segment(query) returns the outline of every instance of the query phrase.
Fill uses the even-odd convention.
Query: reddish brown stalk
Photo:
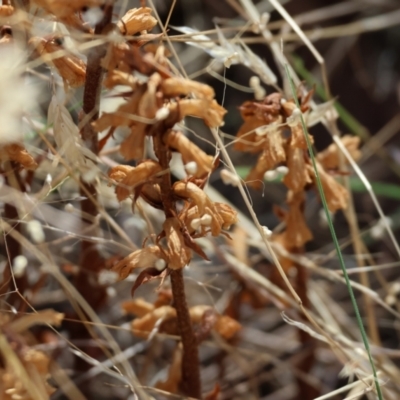
[[[99,147],[97,134],[92,127],[91,122],[98,118],[103,71],[100,62],[106,51],[105,46],[95,47],[89,53],[88,58],[83,100],[83,116],[82,120],[84,124],[81,132],[82,138],[85,144],[94,154],[98,154]],[[82,240],[81,245],[80,264],[81,268],[74,280],[75,287],[82,294],[85,299],[94,310],[98,309],[106,298],[106,291],[104,287],[96,284],[96,277],[100,270],[104,268],[104,260],[95,245],[91,241]],[[82,218],[82,222],[90,224],[94,222],[82,215],[95,216],[99,213],[96,206],[97,191],[95,186],[81,180],[80,185],[80,193],[85,199],[81,202]],[[103,19],[95,26],[95,34],[99,34],[103,33],[105,28],[111,23],[113,3],[112,1],[108,1],[105,6]],[[89,328],[84,325],[76,326],[71,327],[71,338],[81,339],[84,338],[90,339]],[[83,371],[87,369],[88,364],[78,357],[75,367],[79,370]],[[98,357],[99,350],[91,347],[85,349],[85,352],[95,359]]]
[[[198,343],[192,326],[184,288],[183,270],[171,270],[171,283],[174,302],[174,306],[177,312],[178,326],[181,337],[183,348],[182,371],[182,389],[186,395],[197,399],[201,398],[201,387],[198,348]],[[161,193],[166,219],[176,215],[176,210],[172,187],[170,173],[162,174]],[[163,169],[167,170],[169,167],[170,153],[163,141],[162,135],[156,134],[154,137],[154,144],[155,152]]]
[[[82,138],[86,145],[94,154],[98,154],[98,136],[92,127],[91,122],[98,118],[98,114],[103,73],[100,63],[105,54],[106,50],[103,46],[99,47],[94,47],[88,55],[88,59],[83,100],[83,117]],[[104,265],[104,261],[93,243],[83,240],[81,244],[81,259],[80,264],[82,268],[75,281],[75,285],[92,307],[97,308],[105,298],[105,288],[99,287],[90,289],[93,285],[89,275],[94,275],[100,271]],[[95,201],[97,197],[96,187],[81,180],[81,195],[86,198],[81,203],[82,214],[94,216],[98,213]],[[101,34],[111,22],[113,3],[109,1],[105,6],[103,19],[95,26],[95,34]],[[82,217],[82,221],[90,223],[92,222]]]

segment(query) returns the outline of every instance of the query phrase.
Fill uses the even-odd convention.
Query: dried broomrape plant
[[[314,91],[299,86],[296,100],[286,97],[270,67],[245,44],[260,38],[247,36],[250,29],[268,45],[276,41],[277,34],[269,32],[269,14],[258,15],[250,0],[241,2],[248,21],[239,35],[223,36],[233,28],[223,19],[213,39],[187,27],[157,26],[159,21],[170,21],[174,6],[167,17],[152,10],[153,2],[140,1],[141,7],[126,9],[132,1],[98,0],[3,0],[0,6],[0,215],[1,247],[6,250],[0,259],[0,296],[3,308],[0,312],[0,398],[8,400],[35,400],[63,396],[71,398],[111,397],[142,397],[141,390],[156,396],[205,399],[258,397],[280,349],[271,348],[273,357],[258,357],[250,348],[261,350],[262,329],[271,325],[267,307],[272,303],[281,310],[288,308],[301,321],[296,324],[297,340],[285,335],[294,331],[283,326],[284,356],[289,356],[295,373],[276,378],[272,385],[288,383],[283,394],[294,398],[292,379],[298,379],[300,385],[324,387],[326,381],[309,379],[317,340],[296,310],[310,310],[309,316],[324,309],[311,303],[325,294],[321,288],[309,285],[309,268],[304,268],[307,247],[316,235],[307,217],[312,196],[318,202],[317,179],[307,145],[314,137],[303,132],[301,113],[308,127],[330,120],[334,100],[316,106],[311,100]],[[287,198],[273,210],[280,223],[273,232],[262,226],[283,269],[275,268],[259,249],[248,225],[235,226],[239,212],[207,189],[220,163],[231,161],[203,150],[187,133],[186,122],[192,118],[214,134],[223,125],[227,110],[218,103],[219,94],[209,85],[180,75],[174,47],[164,46],[170,39],[180,46],[188,44],[202,49],[226,68],[239,63],[256,72],[248,84],[255,97],[237,108],[243,121],[232,144],[234,150],[248,153],[255,162],[244,182],[253,189],[261,188],[265,181],[280,180]],[[348,175],[348,166],[334,143],[316,155],[316,164],[330,213],[347,209],[350,195],[337,177]],[[347,134],[340,139],[355,161],[360,158],[360,140]],[[220,170],[223,182],[243,190],[240,175],[231,168]],[[368,381],[363,362],[356,364],[357,385]],[[301,299],[294,308],[289,300],[290,284]],[[128,323],[128,332],[106,330],[122,323]],[[45,308],[50,304],[67,310],[67,315]],[[308,392],[299,390],[298,398],[318,398]],[[125,295],[121,308],[125,315],[112,311]],[[126,343],[139,339],[143,342],[130,348]],[[207,396],[201,385],[201,376],[210,391]],[[215,63],[200,71],[212,74]],[[346,347],[341,335],[336,335],[338,345]],[[184,33],[183,37],[171,34],[172,28]],[[276,91],[268,94],[261,81]],[[135,351],[134,359],[120,358]],[[218,142],[217,151],[226,152]],[[244,320],[249,328],[241,329]],[[40,97],[34,88],[40,86]]]

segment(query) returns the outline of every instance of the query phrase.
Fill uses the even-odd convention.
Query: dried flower
[[[65,85],[76,87],[82,86],[85,82],[86,76],[86,65],[81,59],[72,54],[68,53],[66,49],[62,45],[59,38],[55,37],[48,39],[44,38],[34,37],[28,42],[33,45],[40,55],[44,55],[51,56],[52,53],[61,52],[66,55],[60,55],[59,57],[53,58],[44,57],[45,62],[56,68],[63,79]]]
[[[147,339],[152,332],[156,327],[156,326],[160,326],[162,322],[168,321],[172,319],[176,319],[176,311],[173,307],[166,305],[155,309],[141,317],[133,320],[131,325],[133,333],[137,336]]]
[[[157,25],[157,20],[151,15],[152,9],[148,7],[142,7],[140,8],[135,8],[128,10],[122,18],[117,24],[118,27],[121,32],[126,35],[132,36],[139,32],[144,31],[149,31]]]
[[[154,175],[158,173],[162,170],[160,165],[156,162],[152,160],[146,160],[138,165],[137,167],[133,167],[125,165],[120,165],[113,168],[109,171],[109,177],[114,180],[120,184],[116,187],[116,193],[118,201],[122,201],[127,198],[130,194],[132,189],[135,189],[135,187],[145,183],[151,179]]]
[[[191,162],[195,162],[197,167],[197,171],[191,175],[199,178],[203,178],[212,171],[213,157],[208,155],[199,148],[185,136],[182,132],[176,131],[170,131],[164,136],[164,141],[168,146],[182,154],[182,160],[185,165]]]
[[[268,133],[264,138],[263,142],[264,146],[263,151],[256,164],[246,179],[248,181],[252,181],[252,186],[258,189],[261,185],[261,182],[266,171],[273,169],[276,165],[286,160],[285,140],[280,129]]]
[[[288,198],[287,203],[289,207],[289,211],[285,211],[277,207],[274,209],[280,218],[285,222],[286,226],[285,231],[278,235],[274,238],[280,237],[279,242],[288,250],[298,249],[302,248],[304,244],[313,239],[312,234],[308,227],[304,218],[304,203],[305,199],[304,192],[297,192],[289,191],[287,198]]]
[[[24,147],[18,144],[10,144],[0,148],[0,161],[8,161],[6,160],[14,161],[19,163],[26,169],[31,170],[35,170],[38,166],[36,162],[33,158],[27,151]]]
[[[171,113],[179,112],[179,120],[180,120],[187,116],[192,116],[200,118],[204,120],[205,124],[209,127],[213,128],[221,126],[223,123],[223,118],[227,111],[214,100],[202,99],[184,99],[170,105]]]
[[[321,182],[329,210],[333,213],[339,209],[344,209],[347,207],[348,199],[348,193],[346,189],[340,184],[328,173],[324,169],[321,164],[317,162],[317,166]],[[316,178],[315,174],[311,165],[308,165],[307,167],[312,178],[316,185]]]
[[[317,155],[317,159],[323,167],[327,170],[339,169],[339,153],[340,151],[335,143],[333,143],[324,150]],[[361,157],[361,153],[359,149],[360,138],[356,136],[345,135],[340,139],[352,157],[355,162]]]
[[[180,223],[178,219],[174,217],[166,219],[163,225],[163,229],[166,237],[168,260],[168,267],[171,269],[180,269],[186,266],[190,261],[191,257],[191,253],[190,249],[186,247],[185,242],[183,235],[181,231],[181,227]]]
[[[111,270],[119,274],[119,280],[124,280],[134,269],[141,268],[148,268],[153,267],[157,260],[161,258],[165,258],[164,253],[159,246],[149,246],[142,249],[135,251],[113,266]]]
[[[176,195],[189,201],[188,207],[181,212],[179,216],[186,226],[191,228],[192,232],[201,226],[201,235],[204,236],[208,231],[208,227],[213,236],[217,236],[221,233],[223,229],[229,229],[229,227],[237,221],[237,213],[228,205],[211,201],[201,188],[200,188],[192,182],[178,182],[174,184],[173,189]]]

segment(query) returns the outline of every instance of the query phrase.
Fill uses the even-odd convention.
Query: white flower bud
[[[277,179],[278,178],[278,174],[276,170],[268,170],[270,171],[266,171],[264,175],[264,180],[269,181],[273,181]]]
[[[225,185],[231,185],[235,187],[236,187],[239,185],[240,179],[238,175],[226,169],[222,169],[220,173],[221,179]]]
[[[115,288],[111,286],[109,286],[106,288],[106,292],[108,296],[108,297],[112,298],[116,296],[117,294],[117,292]]]
[[[196,230],[200,227],[201,223],[201,219],[199,218],[194,218],[191,222],[190,226],[191,226],[192,229]]]
[[[157,121],[161,121],[166,119],[169,115],[170,114],[170,110],[166,107],[162,107],[156,111],[155,118]]]
[[[192,162],[187,163],[184,167],[188,175],[195,175],[198,169],[197,163],[194,161],[190,161]]]
[[[227,69],[228,68],[233,64],[236,64],[240,62],[240,56],[238,52],[234,52],[229,56],[224,59],[224,65]]]
[[[165,269],[166,265],[166,261],[163,259],[161,258],[159,259],[155,262],[154,267],[159,271],[161,271]]]
[[[210,226],[212,222],[212,216],[208,214],[203,215],[200,219],[201,221],[201,225],[206,226]]]
[[[275,170],[280,176],[281,177],[285,176],[289,171],[288,167],[283,165],[282,166],[278,166]]]
[[[51,174],[47,174],[46,177],[45,181],[47,185],[51,186],[52,182],[52,176]]]
[[[64,207],[64,209],[65,211],[70,213],[74,212],[75,208],[71,203],[67,203]]]
[[[18,256],[14,258],[13,263],[13,272],[15,277],[18,278],[22,277],[25,271],[28,264],[28,261],[26,257],[22,255],[18,255]]]
[[[266,237],[269,238],[272,236],[272,232],[268,227],[264,226],[262,226],[263,232]]]
[[[101,270],[99,274],[98,275],[98,282],[100,285],[104,285],[104,286],[113,284],[118,281],[118,275],[116,272],[108,270]]]
[[[27,228],[28,233],[33,241],[33,242],[38,243],[36,244],[43,243],[45,240],[45,236],[42,225],[38,220],[32,220],[27,223],[26,229]]]
[[[372,238],[376,239],[380,239],[383,237],[386,230],[386,224],[390,226],[391,226],[393,222],[391,218],[387,217],[384,218],[379,220],[376,224],[376,225],[371,228],[370,233]]]

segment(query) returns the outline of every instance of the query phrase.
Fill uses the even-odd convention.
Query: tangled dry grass
[[[397,114],[374,136],[338,103],[336,87],[330,87],[332,57],[323,58],[318,47],[319,40],[330,38],[342,49],[340,40],[400,25],[400,10],[395,2],[345,1],[302,13],[287,11],[294,2],[225,0],[223,15],[212,21],[213,29],[196,29],[196,18],[173,18],[179,9],[195,17],[199,1],[174,0],[168,7],[163,2],[116,0],[4,0],[0,8],[0,177],[1,232],[0,391],[1,399],[155,399],[174,398],[233,399],[397,399],[400,393],[397,337],[399,312],[397,271],[400,249],[395,236],[399,218],[388,199],[399,200],[397,185],[371,183],[373,157],[379,160],[381,170],[400,176],[394,142],[386,144],[399,131]],[[306,48],[319,67],[312,75],[297,54]],[[330,19],[351,17],[352,21],[334,26]]]

